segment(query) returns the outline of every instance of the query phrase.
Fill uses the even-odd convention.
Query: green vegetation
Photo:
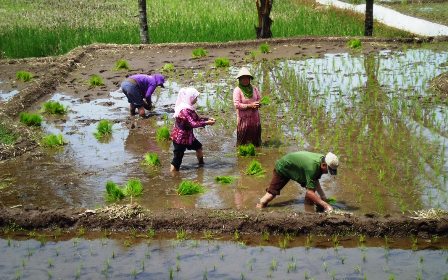
[[[23,112],[19,114],[20,118],[20,121],[28,126],[41,126],[42,120],[43,122],[42,116],[39,115],[39,114]]]
[[[42,108],[45,113],[62,115],[66,113],[67,111],[67,107],[64,106],[60,103],[56,101],[48,101],[43,104],[43,108]]]
[[[261,176],[262,175],[266,172],[264,170],[262,167],[260,162],[256,160],[252,160],[249,165],[247,169],[246,170],[246,174],[249,175]]]
[[[132,204],[132,197],[136,197],[141,195],[143,191],[143,187],[139,179],[131,179],[123,186],[125,187],[121,187],[117,184],[109,180],[106,184],[106,201],[111,202],[115,202],[124,198],[128,196],[131,197],[131,202]]]
[[[112,135],[112,123],[108,120],[100,120],[100,121],[97,126],[97,131],[94,132],[94,134],[95,138],[99,140]]]
[[[183,180],[179,185],[177,189],[177,193],[180,195],[191,195],[199,193],[203,193],[205,190],[205,188],[201,185],[192,181],[187,180]]]
[[[175,69],[174,65],[171,63],[167,63],[163,66],[162,71],[162,72],[167,73],[173,72]]]
[[[89,85],[94,87],[96,86],[100,86],[104,85],[104,83],[102,77],[96,74],[92,75],[89,79]]]
[[[327,199],[327,203],[329,203],[330,205],[334,205],[338,202],[337,201],[334,197],[330,197]]]
[[[66,144],[66,142],[61,133],[57,135],[55,134],[49,134],[51,135],[44,136],[41,141],[41,143],[44,147],[48,147],[50,148],[62,146]]]
[[[260,52],[266,54],[270,52],[270,48],[269,44],[265,43],[264,43],[262,44],[261,44],[259,48]]]
[[[156,140],[159,141],[165,141],[170,139],[170,132],[167,126],[161,126],[163,127],[159,127],[156,131]]]
[[[127,60],[123,59],[119,59],[115,64],[115,68],[113,69],[118,70],[123,70],[121,69],[129,70],[129,65]]]
[[[219,57],[215,59],[215,65],[218,69],[219,68],[229,67],[230,65],[229,59],[224,57]]]
[[[17,73],[16,71],[16,76],[17,80],[24,82],[26,82],[30,81],[33,77],[33,76],[30,72],[24,71],[18,71]]]
[[[161,163],[160,162],[159,157],[157,153],[156,153],[149,152],[144,155],[144,164],[150,166],[160,166]]]
[[[262,97],[260,101],[260,105],[261,105],[265,106],[270,104],[271,102],[271,100],[269,96],[266,95]]]
[[[351,39],[347,44],[349,48],[354,49],[358,49],[362,47],[362,41],[361,43],[360,39]]]
[[[115,183],[111,181],[108,181],[106,184],[106,200],[109,202],[114,202],[123,199],[125,196],[123,190]]]
[[[136,197],[141,195],[143,191],[143,187],[140,181],[141,180],[135,179],[130,179],[125,186],[123,191],[126,196]]]
[[[255,156],[256,154],[255,146],[251,143],[249,144],[243,145],[239,145],[238,148],[238,155],[243,156]]]
[[[234,180],[235,178],[231,176],[216,176],[215,179],[216,182],[223,184],[231,184]]]
[[[197,48],[192,51],[192,57],[195,58],[199,58],[207,56],[208,52],[205,49],[201,48]]]
[[[1,123],[0,124],[0,144],[11,145],[15,143],[17,139],[17,137],[13,132],[8,129]]]

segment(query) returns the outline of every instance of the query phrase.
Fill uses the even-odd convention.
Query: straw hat
[[[252,80],[253,78],[253,77],[249,71],[248,68],[244,67],[242,67],[239,71],[236,77],[238,79],[242,77],[243,76],[249,76]]]
[[[334,154],[330,152],[328,152],[325,157],[325,162],[326,162],[329,169],[329,171],[331,175],[337,175],[337,169],[339,165],[339,161],[338,157]]]

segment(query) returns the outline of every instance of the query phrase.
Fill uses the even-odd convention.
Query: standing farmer
[[[250,84],[253,77],[246,67],[242,67],[237,76],[239,82],[238,87],[235,88],[233,92],[233,100],[237,115],[237,145],[247,144],[251,143],[255,146],[261,146],[261,125],[259,113],[260,101],[261,97],[258,89]]]
[[[144,117],[145,115],[145,109],[150,110],[152,106],[151,97],[157,86],[164,88],[164,84],[165,80],[163,75],[159,74],[150,75],[142,74],[138,74],[127,77],[122,83],[121,87],[123,91],[127,98],[130,105],[130,114],[133,115],[137,114],[135,111],[137,108],[139,116]]]
[[[257,205],[257,208],[263,208],[278,195],[279,195],[282,188],[287,184],[289,180],[293,180],[299,183],[302,187],[306,188],[305,203],[312,203],[321,206],[325,212],[329,212],[333,210],[332,206],[328,205],[326,196],[320,185],[319,180],[322,174],[330,173],[332,175],[336,175],[339,164],[338,156],[330,152],[325,155],[306,151],[299,151],[290,153],[284,156],[277,161],[273,172],[273,177],[269,186],[266,190],[266,194],[262,197]]]

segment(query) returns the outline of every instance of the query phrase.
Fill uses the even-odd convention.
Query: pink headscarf
[[[193,102],[199,95],[200,94],[196,89],[192,87],[187,87],[189,88],[181,88],[179,91],[175,106],[174,118],[178,117],[181,110],[185,109],[189,109],[195,111],[194,105]]]

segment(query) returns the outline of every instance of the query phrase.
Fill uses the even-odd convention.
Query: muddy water
[[[245,176],[245,170],[252,158],[237,157],[236,150],[235,115],[231,100],[236,68],[231,68],[210,83],[210,73],[197,70],[188,79],[177,76],[170,79],[165,88],[156,92],[153,97],[154,110],[147,119],[129,117],[126,99],[118,89],[111,89],[108,97],[103,99],[79,98],[63,92],[56,92],[51,98],[69,107],[69,113],[63,118],[45,116],[43,130],[49,133],[62,133],[68,142],[64,148],[31,158],[22,158],[2,163],[2,194],[1,201],[4,205],[29,204],[51,206],[70,205],[92,207],[104,205],[104,185],[108,179],[123,185],[131,178],[140,178],[144,187],[144,194],[136,200],[149,209],[172,208],[253,208],[269,182],[275,161],[286,152],[305,149],[324,153],[330,149],[341,157],[340,175],[335,178],[323,174],[321,182],[328,196],[334,196],[344,210],[356,212],[401,212],[431,207],[446,207],[448,199],[448,130],[448,111],[445,105],[437,100],[428,88],[428,81],[447,70],[448,53],[428,50],[410,50],[401,52],[384,51],[367,55],[341,53],[315,58],[261,62],[251,65],[256,85],[260,87],[262,94],[271,96],[271,104],[261,108],[264,146],[259,149],[256,157],[267,171],[264,177]],[[195,135],[204,145],[206,166],[198,167],[194,153],[186,152],[179,176],[168,172],[173,150],[169,142],[158,142],[155,138],[155,129],[164,125],[172,126],[172,114],[178,89],[187,84],[195,86],[203,93],[198,102],[200,114],[217,118],[216,126],[195,130]],[[272,205],[273,208],[312,211],[303,205],[303,190],[291,181]],[[204,194],[180,198],[174,189],[184,179],[197,181],[208,189]],[[112,138],[107,141],[98,141],[92,135],[100,118],[114,121]],[[150,151],[158,153],[162,163],[160,169],[141,166],[143,154]],[[231,185],[220,185],[213,180],[218,175],[236,176],[237,180]]]
[[[243,242],[208,240],[138,240],[132,238],[122,239],[97,238],[92,240],[81,238],[74,238],[62,241],[54,241],[40,237],[36,239],[23,240],[15,239],[0,239],[0,267],[3,279],[181,279],[347,279],[443,279],[448,276],[446,268],[448,257],[447,251],[438,247],[427,248],[397,249],[384,244],[359,246],[350,245],[350,241],[341,241],[330,246],[328,241],[314,240],[311,246],[294,246],[294,238],[283,246],[274,246],[264,243],[251,245]]]

